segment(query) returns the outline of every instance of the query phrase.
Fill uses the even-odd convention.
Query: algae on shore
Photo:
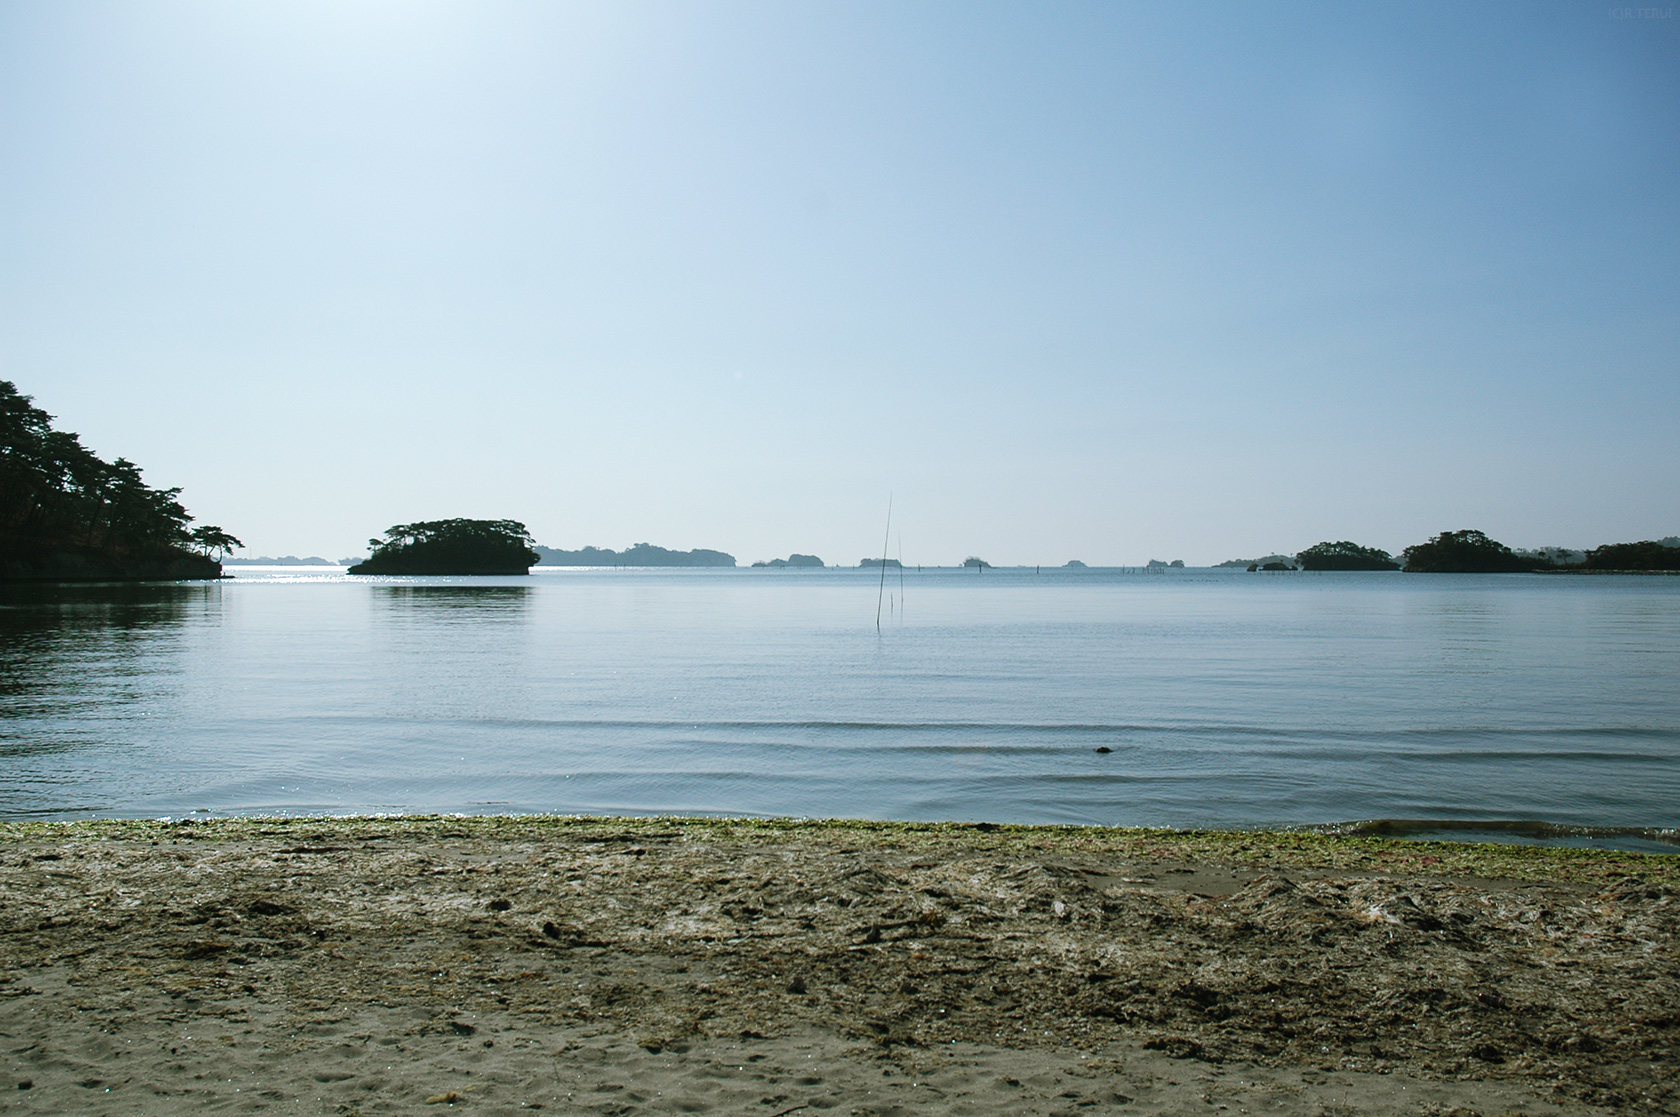
[[[4,1004],[16,1006],[39,972],[65,973],[80,1018],[144,1032],[193,1016],[302,1028],[392,1011],[423,1030],[467,1018],[485,1035],[593,1024],[657,1049],[669,1044],[822,1031],[911,1066],[954,1043],[1016,1049],[1095,1050],[1120,1043],[1212,1064],[1499,1080],[1576,1103],[1680,1112],[1675,1078],[1680,972],[1674,949],[1680,858],[1611,851],[1413,842],[1336,835],[746,819],[432,817],[17,823],[0,826],[0,880],[10,901],[0,916]]]

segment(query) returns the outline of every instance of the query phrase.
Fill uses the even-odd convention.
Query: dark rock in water
[[[511,902],[506,899],[498,898],[489,902],[488,906],[491,911],[500,912],[504,912],[511,909]]]
[[[1110,754],[1113,750],[1107,746],[1099,746],[1093,749],[1094,752],[1100,754]]]

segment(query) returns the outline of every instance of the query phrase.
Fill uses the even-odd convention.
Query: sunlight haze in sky
[[[452,516],[521,518],[546,545],[717,547],[745,562],[803,551],[848,564],[879,550],[889,493],[906,562],[1139,564],[1151,557],[1206,563],[1343,538],[1396,551],[1444,529],[1476,527],[1513,546],[1586,545],[1680,534],[1680,19],[1607,4],[148,3],[0,2],[0,378],[12,380],[102,457],[125,456],[259,554],[351,555],[391,523]]]

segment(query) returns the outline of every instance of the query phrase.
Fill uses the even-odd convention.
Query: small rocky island
[[[353,575],[525,575],[539,559],[526,525],[514,520],[480,520],[459,518],[397,525],[387,529],[384,539],[370,539],[371,557],[346,571]]]
[[[751,565],[756,568],[821,568],[826,565],[819,556],[797,553],[793,553],[786,559],[779,558],[766,561],[755,562]]]

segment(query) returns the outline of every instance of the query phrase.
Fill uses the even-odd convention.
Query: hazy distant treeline
[[[645,543],[636,543],[622,552],[590,546],[574,551],[537,546],[541,564],[553,566],[653,566],[676,567],[732,567],[737,564],[734,556],[716,550],[696,549],[684,552],[671,550]]]
[[[1441,532],[1424,543],[1406,547],[1398,559],[1381,549],[1361,546],[1349,541],[1321,542],[1294,556],[1273,555],[1246,562],[1249,571],[1318,570],[1396,570],[1443,573],[1666,571],[1680,570],[1680,537],[1605,545],[1584,552],[1549,546],[1536,551],[1517,551],[1474,529]],[[1246,560],[1228,560],[1221,567],[1243,566]]]

